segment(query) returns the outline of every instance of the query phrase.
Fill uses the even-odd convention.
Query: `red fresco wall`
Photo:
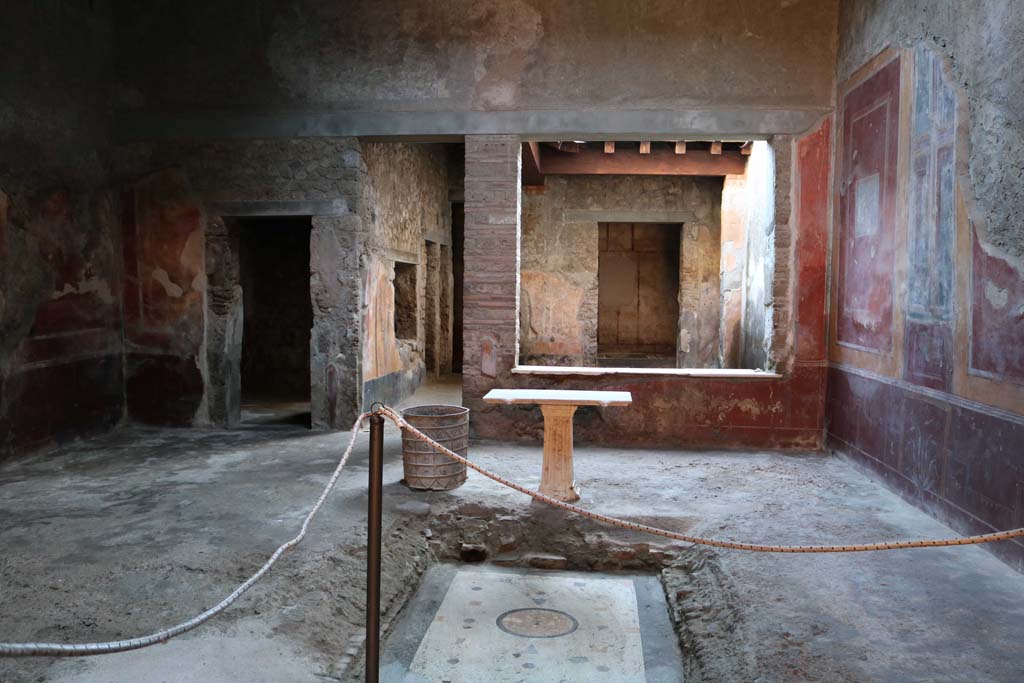
[[[154,424],[191,425],[202,400],[203,384],[199,355],[204,329],[203,292],[205,288],[205,270],[203,214],[181,171],[167,170],[148,177],[135,186],[124,203],[123,232],[125,339],[126,346],[125,381],[128,413],[132,418]]]
[[[826,259],[827,254],[832,117],[826,117],[815,130],[794,142],[793,194],[795,211],[791,223],[776,226],[776,244],[784,250],[777,258],[791,258],[796,265],[794,276],[794,348],[784,350],[780,379],[732,379],[673,376],[574,375],[544,376],[513,374],[515,317],[515,218],[518,177],[508,180],[509,162],[504,158],[518,153],[518,138],[503,146],[490,137],[479,143],[467,137],[466,206],[466,361],[464,379],[465,402],[472,410],[472,430],[479,437],[541,439],[542,419],[539,409],[528,407],[501,407],[483,403],[480,398],[490,387],[623,390],[633,392],[633,405],[627,408],[580,408],[573,425],[577,441],[626,446],[698,446],[732,448],[821,448],[824,435]]]
[[[111,268],[112,246],[94,230],[86,230],[81,223],[94,221],[102,225],[110,219],[110,204],[88,196],[76,197],[68,190],[60,189],[49,192],[33,209],[27,228],[38,249],[36,256],[42,264],[44,298],[36,304],[30,328],[13,353],[10,372],[1,386],[5,413],[0,419],[0,445],[15,451],[41,447],[70,437],[104,429],[116,424],[122,417],[119,302]],[[0,214],[6,215],[7,206],[0,206]]]
[[[1005,257],[989,252],[972,230],[972,304],[971,369],[995,378],[1019,382],[1024,381],[1024,284],[1024,274]]]
[[[904,350],[902,365],[889,374],[834,357],[828,384],[828,444],[868,467],[894,490],[963,533],[982,533],[1024,526],[1024,417],[978,401],[996,401],[995,392],[1007,392],[1024,377],[1024,329],[1019,314],[1024,298],[1021,276],[1008,260],[985,249],[967,218],[959,219],[955,201],[959,186],[970,179],[956,176],[957,88],[939,57],[923,47],[913,53],[913,81],[902,95],[912,108],[908,140],[889,137],[890,149],[910,153],[906,176],[898,179],[907,196],[906,216],[907,253],[895,256],[906,263],[906,280],[893,282],[887,270],[871,273],[842,271],[836,298],[841,312],[843,293],[854,287],[904,291],[905,338],[893,341]],[[986,548],[1024,572],[1024,543],[1013,539]],[[968,391],[973,376],[989,380],[988,391]],[[958,231],[970,230],[969,237],[957,253]],[[848,158],[855,150],[845,138],[840,153]],[[886,282],[851,283],[845,280],[866,277]],[[884,78],[885,66],[867,81]],[[840,233],[849,225],[837,220]],[[972,333],[956,335],[958,327]],[[958,281],[969,283],[958,292]],[[836,250],[849,247],[842,240]]]
[[[837,343],[868,350],[887,352],[892,346],[894,251],[897,164],[900,86],[900,61],[897,57],[846,95],[844,102],[845,115],[842,130],[842,167],[839,177],[839,229],[837,235],[838,251],[836,265],[840,273],[837,300]]]

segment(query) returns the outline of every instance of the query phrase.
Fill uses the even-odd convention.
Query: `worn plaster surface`
[[[874,1],[841,3],[838,72],[841,111],[837,115],[837,157],[845,160],[833,180],[838,218],[832,244],[834,330],[828,354],[833,365],[828,382],[829,440],[833,447],[864,461],[903,496],[963,530],[979,531],[1024,523],[1024,469],[1019,456],[1024,411],[1024,328],[1021,323],[1024,282],[1020,233],[1022,124],[1019,96],[1022,20],[1015,3],[989,2]],[[857,138],[853,121],[858,108],[877,110],[884,96],[901,116],[869,123],[878,133]],[[1024,567],[1024,545],[1011,543],[998,550],[1015,567]],[[883,156],[896,175],[875,175]],[[890,143],[878,145],[883,129]],[[853,214],[843,204],[860,203]],[[851,254],[862,266],[849,268]]]
[[[110,134],[109,92],[113,59],[112,2],[66,3],[49,17],[34,3],[10,5],[0,26],[0,42],[18,64],[0,72],[0,247],[0,460],[13,451],[50,445],[72,435],[104,430],[121,418],[123,406],[118,313],[120,307],[118,214],[120,209],[116,193],[108,191]]]
[[[332,105],[369,111],[447,111],[585,108],[650,109],[717,103],[785,108],[822,107],[830,103],[837,3],[778,0],[745,6],[739,27],[732,26],[737,8],[706,0],[690,3],[684,13],[672,1],[632,8],[613,2],[539,2],[535,0],[410,4],[362,1],[340,5],[322,0],[304,0],[287,9],[269,1],[257,2],[240,16],[232,2],[188,3],[181,10],[158,15],[128,6],[120,9],[117,51],[124,57],[119,104],[130,109],[167,109],[210,108],[243,102],[279,107],[291,105]],[[197,37],[187,50],[179,39],[183,33]],[[680,49],[664,50],[666,40]]]
[[[988,243],[1017,260],[1024,258],[1024,233],[1018,218],[1024,206],[1024,195],[1015,179],[1024,161],[1024,117],[1017,94],[1024,86],[1024,73],[1020,68],[1019,46],[1024,37],[1024,17],[1016,3],[993,0],[953,4],[941,0],[873,0],[866,2],[841,2],[838,78],[845,79],[889,43],[905,47],[926,46],[951,60],[953,80],[964,88],[969,119],[970,157],[967,162],[973,187],[966,190],[977,202],[974,217]]]
[[[691,549],[599,526],[532,505],[521,495],[471,473],[467,485],[448,493],[415,493],[402,486],[399,435],[389,427],[385,442],[385,608],[389,624],[421,573],[436,558],[457,562],[464,544],[481,546],[489,559],[505,565],[660,573],[679,629],[688,681],[895,680],[1018,681],[1024,669],[1017,646],[1024,634],[1024,579],[979,547],[848,555],[756,555]],[[199,612],[233,588],[298,528],[348,435],[313,433],[294,426],[269,426],[233,431],[192,431],[130,428],[75,445],[56,454],[9,463],[0,470],[0,541],[9,551],[0,563],[0,633],[4,639],[76,641],[114,638],[144,633]],[[170,668],[182,680],[358,679],[363,599],[366,434],[307,540],[223,617],[167,646],[104,658],[81,660],[6,660],[0,663],[0,678],[15,680],[164,680]],[[818,455],[577,448],[575,474],[584,491],[582,506],[681,531],[738,539],[803,544],[950,536],[951,531],[886,491],[841,459]],[[479,442],[471,446],[471,458],[528,486],[540,483],[540,447]],[[416,400],[452,401],[451,390],[435,389]]]

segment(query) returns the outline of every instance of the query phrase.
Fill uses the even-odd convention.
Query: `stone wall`
[[[137,211],[148,212],[173,200],[187,208],[188,231],[180,219],[172,219],[174,229],[152,230],[155,248],[178,264],[193,263],[203,276],[175,274],[162,294],[197,302],[199,310],[163,321],[158,327],[161,342],[142,349],[128,365],[129,411],[141,420],[178,424],[234,424],[240,412],[239,373],[243,290],[238,278],[238,230],[245,217],[311,216],[310,255],[310,295],[313,307],[310,379],[314,428],[347,428],[363,405],[376,400],[397,401],[417,387],[425,372],[424,354],[427,338],[428,244],[451,244],[446,153],[441,146],[361,143],[351,138],[308,138],[304,139],[202,142],[123,146],[117,160],[125,176],[132,169],[172,166],[151,178],[175,177],[177,185],[149,195],[140,191],[152,178],[135,185]],[[393,264],[395,260],[417,264],[417,334],[400,342],[394,334]],[[439,308],[432,317],[431,339],[437,341],[431,370],[451,365],[450,331],[437,329],[444,317]],[[138,278],[143,287],[162,280],[155,264],[146,263]],[[161,416],[143,406],[167,399],[181,408]],[[452,267],[441,263],[439,250],[436,279]]]
[[[448,161],[445,149],[441,146],[388,143],[364,143],[362,148],[367,170],[368,193],[373,206],[367,253],[369,269],[363,312],[363,402],[365,406],[375,401],[395,403],[411,393],[422,381],[428,369],[434,373],[451,364],[449,321],[441,314],[442,284],[450,291],[451,283],[446,279],[442,283],[442,271],[450,270],[450,250],[447,265],[441,262],[441,244],[451,245],[451,213],[449,199]],[[415,264],[415,307],[411,312],[415,334],[399,340],[396,335],[393,279],[396,262]]]
[[[709,178],[657,176],[547,176],[543,192],[530,191],[523,195],[520,327],[520,355],[524,363],[588,366],[597,364],[598,291],[598,222],[622,222],[683,223],[680,245],[680,298],[679,361],[683,367],[717,367],[719,363],[719,264],[721,179]]]
[[[358,413],[361,399],[360,293],[362,287],[361,256],[367,247],[371,214],[367,176],[358,141],[350,138],[308,138],[291,140],[258,140],[123,146],[117,150],[118,171],[125,177],[143,175],[146,169],[172,167],[178,178],[174,193],[187,205],[198,236],[192,240],[181,230],[154,231],[155,249],[180,263],[192,261],[203,277],[177,276],[169,292],[195,292],[201,311],[159,326],[162,340],[153,349],[151,336],[145,336],[139,365],[128,363],[129,412],[140,419],[181,424],[234,424],[239,414],[238,370],[241,350],[242,292],[237,273],[237,223],[232,218],[251,216],[311,216],[310,257],[310,290],[314,319],[311,343],[311,393],[314,428],[347,428]],[[138,276],[144,287],[159,279],[145,263]],[[158,193],[149,196],[154,210],[171,200],[171,195]],[[162,412],[158,402],[170,400],[181,410]],[[126,253],[126,264],[138,260],[138,255]],[[163,345],[173,343],[175,351],[169,356]],[[171,382],[168,377],[190,378]],[[154,410],[143,409],[151,402]]]
[[[1024,32],[1024,19],[1016,4],[989,0],[951,4],[934,0],[873,0],[842,3],[838,68],[841,121],[851,120],[858,107],[876,106],[884,94],[892,112],[887,147],[877,152],[889,156],[892,173],[877,193],[865,170],[872,152],[847,122],[837,128],[837,212],[833,245],[833,341],[830,346],[829,441],[832,447],[867,465],[904,496],[966,533],[1024,525],[1024,465],[1019,446],[1024,438],[1024,336],[1024,247],[1020,217],[1024,207],[1019,178],[1024,157],[1024,116],[1019,105],[1024,66],[1019,48]],[[860,273],[852,265],[862,235],[871,238],[877,266]],[[878,212],[881,229],[874,233],[845,208],[844,201]],[[990,548],[1019,568],[1024,568],[1024,543],[1008,542]],[[846,163],[855,151],[862,164]]]
[[[124,406],[121,349],[121,277],[118,228],[121,198],[109,189],[109,99],[113,74],[113,11],[111,1],[68,0],[57,3],[5,3],[0,35],[5,65],[0,71],[0,357],[0,459],[26,449],[44,446],[109,427],[121,420]]]

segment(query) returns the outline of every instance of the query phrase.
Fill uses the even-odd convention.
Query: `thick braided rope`
[[[12,657],[29,656],[81,656],[106,654],[138,649],[165,642],[199,626],[226,609],[266,574],[282,554],[298,545],[304,538],[313,519],[319,511],[341,474],[352,452],[363,422],[372,413],[363,413],[353,425],[351,439],[335,470],[313,507],[304,519],[299,534],[280,546],[258,570],[219,603],[189,620],[149,635],[116,641],[76,644],[44,643],[0,643],[0,656]]]
[[[498,483],[527,495],[537,500],[582,516],[616,526],[689,543],[722,548],[769,553],[843,553],[982,544],[1016,538],[1024,536],[1024,528],[975,536],[936,540],[920,540],[847,545],[802,546],[753,544],[697,537],[632,522],[590,511],[556,499],[524,487],[489,471],[446,448],[407,423],[401,416],[388,407],[383,407],[379,411],[402,429],[430,446],[435,450],[461,463]]]
[[[317,501],[302,523],[299,534],[279,547],[253,575],[215,606],[182,623],[146,636],[116,641],[78,644],[43,643],[0,643],[0,656],[81,656],[106,654],[138,649],[165,642],[199,626],[226,609],[268,572],[281,555],[299,544],[304,538],[311,523],[335,485],[352,452],[363,421],[372,414],[381,414],[409,433],[438,451],[497,482],[547,504],[605,523],[689,543],[757,552],[812,553],[854,552],[980,544],[1024,536],[1024,528],[1009,531],[952,539],[831,546],[778,546],[741,543],[696,537],[631,522],[587,510],[533,491],[495,474],[449,450],[410,425],[398,414],[384,405],[378,410],[360,415],[353,425],[350,441],[336,468]]]

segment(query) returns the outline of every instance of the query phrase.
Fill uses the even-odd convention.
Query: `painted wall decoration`
[[[368,265],[364,287],[363,326],[363,345],[362,370],[364,382],[379,378],[402,370],[403,365],[399,352],[394,319],[395,313],[394,290],[390,269],[386,263],[374,258]]]
[[[834,347],[827,390],[828,444],[872,469],[893,489],[965,534],[1017,527],[1024,521],[1024,469],[1019,456],[1024,437],[1024,421],[1013,407],[1024,373],[1024,267],[983,239],[984,227],[971,222],[969,204],[977,183],[965,170],[967,107],[958,108],[959,84],[950,76],[950,67],[931,45],[900,53],[913,77],[906,82],[907,164],[896,185],[905,193],[893,197],[907,211],[906,246],[895,249],[896,268],[885,266],[885,287],[901,293],[895,305],[903,310],[902,337],[894,338],[894,357],[903,361],[892,375],[873,366],[871,357],[845,357]],[[841,318],[850,317],[851,275],[846,258],[857,230],[856,204],[863,198],[840,196],[842,214],[833,259],[842,269],[832,296]],[[1024,543],[1010,542],[989,549],[1018,569],[1024,568]],[[839,326],[839,344],[855,345],[867,337],[851,338],[849,326]],[[842,155],[862,159],[857,145],[850,146],[845,126]],[[878,69],[852,95],[875,82],[900,58]],[[844,183],[861,179],[860,168],[844,168]],[[879,86],[873,90],[877,106],[886,100],[886,89]],[[860,271],[880,278],[882,272]]]
[[[0,363],[4,366],[0,372],[0,460],[9,452],[38,447],[116,424],[121,415],[120,319],[112,229],[115,225],[116,203],[108,193],[92,194],[67,188],[51,189],[29,209],[23,238],[11,233],[11,244],[0,242]],[[0,192],[0,240],[11,209],[6,196]]]
[[[911,158],[909,184],[908,259],[904,375],[907,380],[936,389],[951,390],[953,365],[953,323],[954,252],[956,238],[955,167],[956,96],[953,87],[944,76],[942,60],[931,50],[920,48],[914,54],[914,68]]]
[[[182,171],[172,169],[153,174],[136,185],[126,202],[131,208],[123,221],[122,241],[124,264],[124,303],[126,358],[126,394],[129,414],[136,419],[157,424],[192,424],[201,403],[204,391],[200,354],[204,334],[205,250],[203,213]]]
[[[38,255],[52,278],[53,288],[49,298],[38,305],[29,334],[19,347],[15,361],[27,365],[118,353],[119,347],[116,330],[119,323],[116,294],[107,275],[110,245],[89,235],[81,226],[83,215],[75,216],[74,199],[68,191],[61,189],[53,192],[46,197],[29,227],[38,247]],[[111,208],[103,203],[101,223],[112,221]]]
[[[997,251],[980,240],[976,231],[972,231],[972,299],[970,364],[972,373],[1024,384],[1024,265]]]
[[[896,57],[844,96],[843,100],[842,165],[839,177],[839,199],[837,329],[837,343],[875,353],[888,354],[892,351],[893,287],[900,104],[900,58]]]

